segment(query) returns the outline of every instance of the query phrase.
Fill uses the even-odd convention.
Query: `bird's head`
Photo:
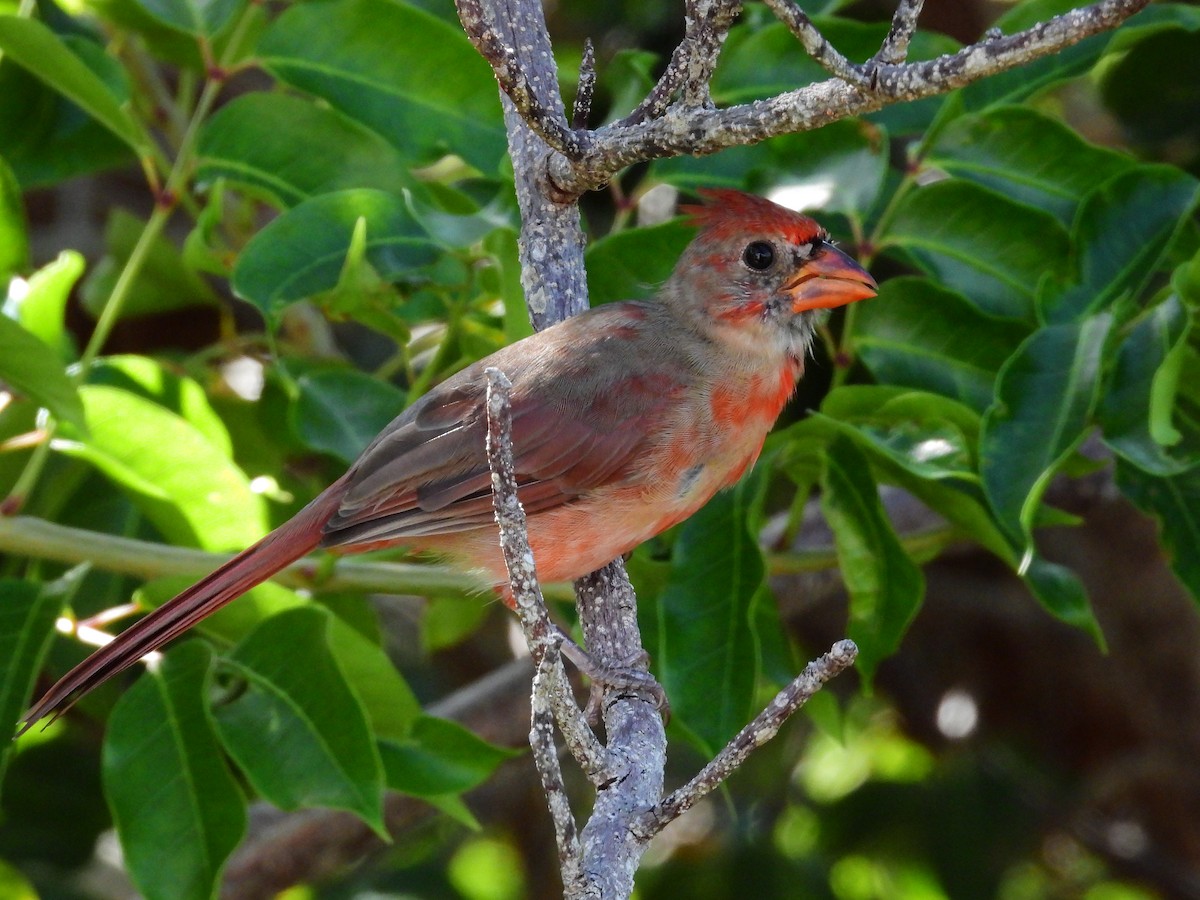
[[[801,359],[811,342],[820,311],[875,296],[878,284],[862,267],[831,243],[827,232],[813,219],[760,197],[729,189],[700,190],[705,205],[682,207],[700,230],[679,261],[672,279],[672,301],[686,306],[691,317],[698,316],[705,325],[748,347],[780,349]]]

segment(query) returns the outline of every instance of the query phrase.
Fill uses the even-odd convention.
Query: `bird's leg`
[[[588,721],[595,723],[598,719],[604,689],[609,688],[620,691],[633,691],[648,694],[665,719],[669,720],[670,708],[667,696],[661,685],[647,669],[648,655],[642,651],[619,665],[612,665],[600,662],[555,625],[560,639],[560,651],[575,667],[591,681],[589,698],[585,711]]]

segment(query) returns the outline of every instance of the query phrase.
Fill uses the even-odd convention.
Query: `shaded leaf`
[[[585,253],[589,292],[593,305],[630,299],[648,299],[655,295],[659,287],[670,275],[677,259],[694,235],[694,229],[678,220],[659,225],[617,232],[592,242]]]
[[[1191,326],[1191,315],[1177,295],[1173,294],[1146,314],[1123,340],[1117,350],[1115,366],[1108,389],[1101,400],[1098,415],[1106,443],[1129,462],[1150,473],[1158,475],[1180,474],[1200,461],[1200,423],[1178,420],[1187,430],[1179,431],[1172,422],[1179,376],[1187,354],[1186,338]],[[1162,423],[1155,427],[1155,414],[1162,416]]]
[[[493,74],[460,29],[410,5],[382,0],[335,0],[326,3],[293,5],[271,24],[259,43],[258,52],[267,69],[284,82],[328,101],[334,108],[374,130],[402,151],[413,166],[428,163],[446,152],[454,153],[490,175],[498,169],[507,147]]]
[[[220,177],[261,190],[282,206],[293,206],[315,195],[348,188],[373,188],[397,194],[409,181],[402,155],[378,134],[332,110],[301,98],[285,94],[256,92],[239,97],[220,109],[206,125],[198,143],[198,182],[205,183]]]
[[[1119,175],[1088,196],[1079,211],[1073,235],[1078,273],[1072,284],[1047,279],[1037,301],[1047,322],[1072,321],[1107,308],[1123,295],[1138,296],[1162,264],[1186,218],[1200,199],[1200,181],[1171,166],[1141,166]]]
[[[212,37],[226,24],[242,5],[243,0],[137,0],[138,4],[155,19],[171,28],[199,37]]]
[[[903,198],[882,236],[881,245],[897,245],[910,252],[924,269],[964,296],[985,314],[1034,322],[1037,284],[1046,273],[1063,274],[1070,248],[1067,230],[1049,213],[1015,202],[999,193],[970,182],[952,179],[915,189]]]
[[[1200,465],[1178,474],[1159,476],[1148,473],[1122,460],[1117,461],[1117,482],[1122,492],[1140,509],[1157,520],[1160,530],[1160,542],[1169,555],[1172,569],[1196,601],[1200,603],[1200,503]]]
[[[161,313],[197,306],[217,306],[221,301],[204,279],[184,263],[181,252],[167,237],[160,235],[152,242],[121,309],[121,317]],[[105,241],[107,253],[85,281],[82,292],[83,307],[94,317],[98,318],[111,296],[147,224],[119,207],[112,212],[105,227]]]
[[[66,374],[61,357],[44,343],[12,319],[0,314],[0,382],[6,383],[12,390],[46,409],[60,421],[69,422],[80,428],[86,428],[84,409],[76,386]]]
[[[0,18],[0,47],[6,58],[26,69],[71,100],[134,150],[141,150],[147,142],[141,130],[106,84],[46,26],[37,20],[2,14]]]
[[[924,161],[955,176],[970,180],[1004,193],[1013,200],[1051,212],[1069,228],[1081,198],[1111,177],[1135,165],[1132,158],[1088,143],[1069,127],[1026,106],[1000,106],[979,114],[960,117],[941,130],[925,154]]]
[[[331,618],[328,635],[330,648],[348,684],[359,700],[367,716],[372,733],[381,739],[404,740],[410,736],[421,714],[420,704],[405,680],[381,647],[335,616]]]
[[[55,632],[55,622],[63,603],[62,598],[32,582],[0,577],[0,658],[6,662],[0,669],[0,783],[2,783],[6,763],[13,746],[11,742],[15,725],[28,706],[37,674]]]
[[[894,652],[923,599],[924,581],[921,571],[906,553],[885,513],[866,459],[853,442],[841,436],[833,441],[825,458],[821,502],[823,512],[834,534],[840,568],[850,597],[849,636],[860,647],[857,665],[867,680],[871,679],[880,661]]]
[[[1048,326],[1030,335],[1000,372],[995,402],[984,417],[980,441],[980,468],[985,491],[999,521],[1013,539],[1032,547],[1032,528],[1042,494],[1060,465],[1082,440],[1098,398],[1101,364],[1112,319],[1104,314],[1079,323]]]
[[[1028,327],[1010,320],[994,317],[976,308],[959,294],[939,287],[930,279],[905,277],[884,281],[876,300],[857,307],[854,320],[853,345],[857,354],[880,382],[928,390],[958,400],[981,412],[992,402],[996,373],[1028,333]],[[963,340],[963,334],[971,334],[971,340]]]
[[[653,654],[661,682],[671,700],[674,718],[705,751],[720,747],[749,721],[757,676],[758,662],[751,621],[756,595],[763,584],[765,569],[760,550],[746,527],[745,514],[750,498],[746,484],[718,495],[681,526],[673,553],[668,581],[657,601],[658,650]]]
[[[414,722],[410,737],[403,741],[381,740],[379,746],[387,777],[387,786],[392,790],[418,797],[436,797],[449,794],[460,794],[477,786],[487,779],[501,763],[525,751],[505,749],[488,743],[456,723],[427,715],[421,715]]]
[[[224,761],[206,708],[205,695],[212,654],[202,643],[191,641],[168,652],[157,671],[144,675],[123,695],[111,714],[102,756],[104,785],[130,872],[144,897],[168,900],[205,900],[212,896],[223,865],[246,829],[245,799]]]
[[[1065,566],[1050,562],[1031,551],[1023,562],[1023,569],[1020,573],[1025,583],[1044,608],[1062,621],[1088,632],[1103,649],[1104,639],[1084,587],[1078,576]]]
[[[363,710],[332,654],[328,640],[329,613],[312,606],[284,612],[267,620],[234,649],[221,665],[247,681],[243,692],[216,708],[217,731],[227,751],[265,799],[286,811],[307,806],[324,806],[352,811],[382,836],[385,832],[382,820],[383,769]]]
[[[396,387],[353,369],[343,368],[330,368],[304,374],[297,381],[298,395],[289,415],[297,436],[312,449],[331,454],[348,463],[356,459],[373,439],[402,411],[405,405],[404,393]]]
[[[232,284],[237,294],[255,305],[269,318],[276,316],[287,304],[337,287],[358,220],[365,221],[365,259],[383,279],[396,279],[436,260],[437,247],[413,219],[402,198],[366,188],[321,195],[302,203],[278,217],[256,235],[245,247],[234,266]]]

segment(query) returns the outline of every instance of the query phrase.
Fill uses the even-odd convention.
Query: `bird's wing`
[[[490,525],[493,520],[490,470],[486,458],[486,380],[478,366],[457,375],[394,422],[366,452],[355,467],[343,503],[324,529],[324,546],[386,542],[463,531]],[[562,505],[599,486],[622,481],[634,471],[646,441],[652,437],[685,387],[678,374],[642,371],[622,374],[593,396],[579,395],[577,380],[524,373],[516,365],[506,372],[513,381],[512,423],[515,471],[521,500],[528,514]]]

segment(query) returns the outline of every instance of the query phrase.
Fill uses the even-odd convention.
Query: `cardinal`
[[[867,272],[831,243],[828,233],[813,219],[756,196],[722,188],[700,192],[706,204],[683,208],[699,231],[652,302],[628,301],[597,307],[511,345],[446,379],[391,422],[346,473],[289,521],[121,633],[65,675],[23,717],[26,729],[155,650],[281,569],[319,547],[345,554],[395,546],[435,552],[463,569],[480,573],[503,591],[508,578],[493,517],[491,478],[486,453],[485,368],[498,367],[512,382],[512,433],[518,494],[527,514],[529,542],[542,580],[571,581],[605,565],[694,513],[720,489],[733,485],[755,463],[768,432],[798,383],[821,311],[876,295],[877,284]]]

